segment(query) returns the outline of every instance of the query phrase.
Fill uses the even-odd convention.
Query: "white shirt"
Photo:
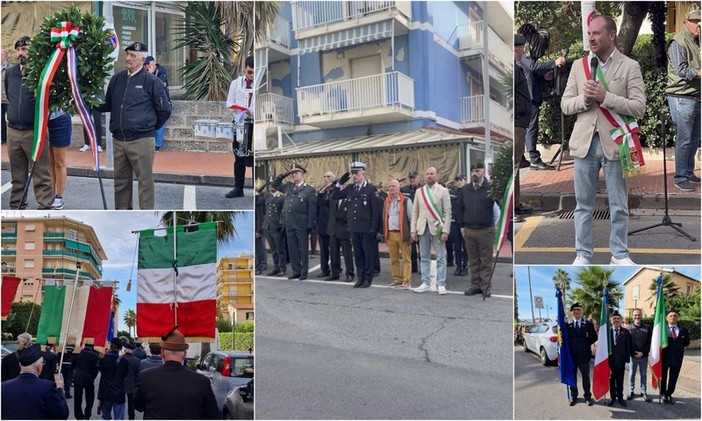
[[[246,89],[247,83],[246,76],[241,76],[231,82],[226,103],[227,108],[230,108],[235,105],[249,109],[253,116],[255,105],[255,95],[253,95],[253,79],[250,84],[251,88]],[[239,119],[240,115],[243,111],[234,109],[235,119]]]

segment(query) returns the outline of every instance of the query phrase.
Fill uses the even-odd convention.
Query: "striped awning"
[[[299,53],[303,54],[327,50],[331,50],[343,47],[370,42],[391,37],[393,29],[393,20],[384,21],[361,26],[304,39],[298,41]]]

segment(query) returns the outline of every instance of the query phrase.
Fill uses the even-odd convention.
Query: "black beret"
[[[613,317],[621,317],[621,314],[617,311],[619,310],[614,310],[611,315],[610,318]]]
[[[19,362],[21,366],[29,366],[34,363],[42,357],[42,353],[41,350],[40,345],[36,344],[32,344],[32,345],[19,352]]]
[[[28,46],[31,39],[29,36],[23,36],[17,40],[14,46],[15,49],[18,49],[20,47]]]
[[[126,50],[124,51],[130,51],[147,52],[148,50],[146,44],[139,42],[135,42],[124,49]]]
[[[483,169],[485,168],[483,163],[481,162],[477,162],[471,165],[471,170],[479,169]]]
[[[574,303],[573,303],[570,308],[570,311],[573,311],[574,308],[578,308],[582,309],[582,305],[578,302]]]

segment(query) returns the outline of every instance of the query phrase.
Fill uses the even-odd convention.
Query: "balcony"
[[[16,238],[17,236],[17,235],[16,231],[3,231],[1,234],[1,238],[3,239],[12,238]]]
[[[264,49],[266,48],[270,50],[268,60],[272,62],[281,60],[291,56],[291,25],[290,21],[280,16],[277,16],[273,25],[269,27],[266,39],[256,43],[255,49]]]
[[[461,128],[466,130],[475,129],[481,129],[485,127],[484,99],[484,95],[476,95],[460,98],[461,124]],[[512,137],[512,116],[510,111],[496,101],[490,100],[489,119],[490,117],[490,130],[507,137]]]
[[[298,114],[301,124],[310,125],[318,127],[331,127],[354,123],[374,123],[392,121],[408,120],[412,118],[414,107],[414,80],[406,75],[399,72],[390,72],[376,75],[298,88],[297,93]]]
[[[2,252],[1,252],[3,256],[12,256],[16,255],[16,250],[2,250]]]
[[[292,3],[293,30],[298,40],[363,27],[371,28],[375,24],[387,21],[394,22],[394,35],[402,35],[407,33],[411,19],[411,5],[409,1],[296,1]]]
[[[459,52],[462,58],[467,59],[475,58],[481,55],[484,51],[483,30],[483,21],[478,21],[457,27]],[[491,63],[504,73],[509,73],[512,69],[513,55],[512,48],[502,40],[492,28],[488,27],[488,55]]]
[[[266,93],[257,95],[255,107],[255,123],[270,123],[283,126],[292,127],[294,123],[294,112],[293,99],[291,98],[271,93]]]

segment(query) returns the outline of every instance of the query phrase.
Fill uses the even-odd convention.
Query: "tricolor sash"
[[[618,146],[618,153],[622,168],[623,176],[626,178],[634,176],[640,173],[642,167],[645,165],[639,138],[640,129],[634,117],[617,113],[602,107],[600,103],[596,102],[599,109],[608,121],[614,128],[610,131],[610,135],[613,140]],[[591,77],[590,59],[595,56],[591,53],[588,57],[582,60],[586,78],[590,81]],[[603,75],[601,67],[596,68],[596,79],[601,82],[605,90],[609,92],[608,86]]]
[[[437,235],[441,235],[444,225],[444,217],[443,213],[436,204],[431,193],[429,186],[426,185],[419,189],[422,199],[426,207],[434,220],[433,224],[437,230]]]

